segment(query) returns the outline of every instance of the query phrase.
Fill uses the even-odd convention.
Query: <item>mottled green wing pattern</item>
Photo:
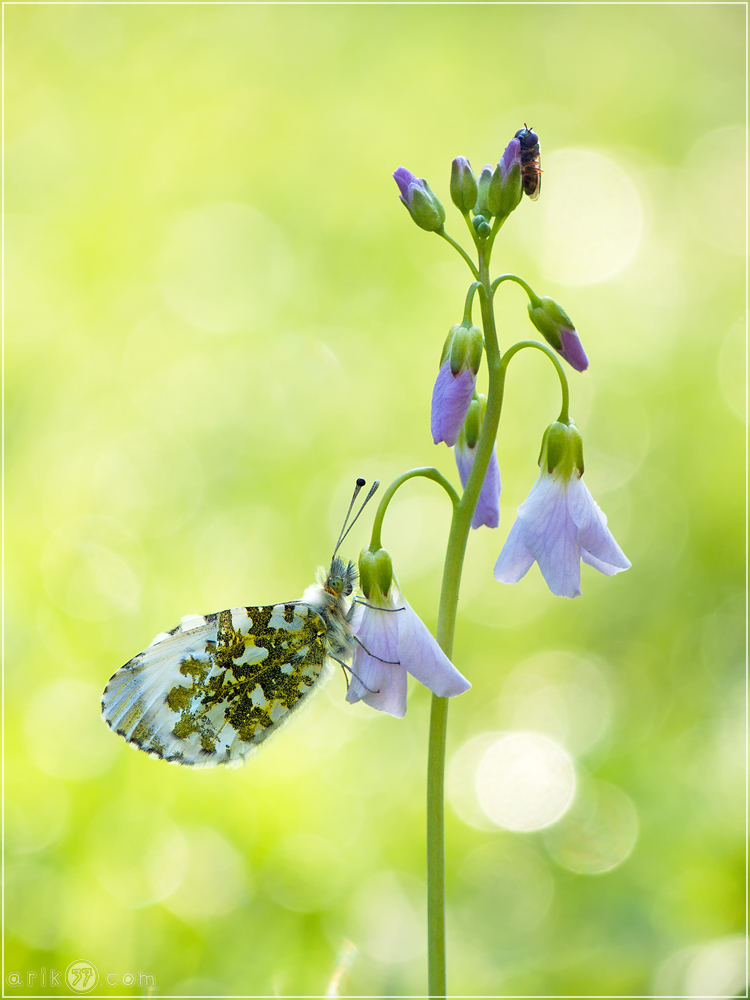
[[[279,727],[319,683],[327,663],[326,622],[309,605],[299,602],[263,607],[235,608],[207,616],[188,616],[174,631],[157,636],[153,643],[112,675],[102,699],[103,715],[109,726],[132,744],[155,756],[186,765],[201,766],[238,762]]]

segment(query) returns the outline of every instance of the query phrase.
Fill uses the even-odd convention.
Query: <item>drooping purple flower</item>
[[[445,442],[449,447],[455,444],[471,403],[483,352],[483,338],[479,328],[462,324],[452,326],[441,355],[441,366],[433,390],[431,408],[431,428],[434,444]]]
[[[474,394],[476,375],[471,369],[462,369],[454,376],[449,359],[444,362],[439,372],[433,389],[431,409],[431,431],[435,445],[443,441],[449,446],[453,446],[456,442]]]
[[[607,520],[581,479],[583,466],[580,436],[574,426],[557,423],[548,428],[543,447],[540,475],[523,504],[518,509],[518,515],[495,566],[494,575],[499,582],[517,583],[536,560],[549,589],[557,596],[572,598],[580,595],[580,565],[581,559],[609,577],[627,569],[631,565],[607,527]]]
[[[406,713],[407,672],[440,697],[455,697],[471,687],[441,649],[425,625],[393,584],[386,599],[373,593],[355,623],[355,635],[359,641],[356,645],[352,665],[352,677],[346,699],[351,704],[361,700],[373,708],[400,718]]]
[[[496,528],[499,524],[500,513],[499,502],[501,491],[501,476],[495,446],[493,446],[491,457],[472,520],[472,528],[476,529],[482,526]],[[457,465],[462,485],[465,489],[473,465],[476,452],[476,442],[472,447],[468,443],[464,435],[460,435],[454,450]]]
[[[531,321],[548,342],[576,371],[583,372],[588,366],[588,359],[572,321],[560,305],[548,296],[528,302],[528,310]]]
[[[441,203],[431,190],[425,179],[421,179],[406,168],[401,166],[392,174],[399,188],[401,200],[410,213],[416,224],[425,230],[434,232],[441,229],[445,220],[445,212]]]

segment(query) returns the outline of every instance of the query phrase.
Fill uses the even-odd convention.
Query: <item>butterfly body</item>
[[[259,607],[237,607],[207,616],[188,616],[171,632],[158,634],[151,644],[117,671],[106,685],[102,700],[103,717],[110,727],[134,746],[167,761],[195,767],[238,763],[286,721],[331,674],[331,661],[351,658],[353,605],[349,599],[358,576],[354,565],[334,556],[328,573],[320,572],[318,582],[308,587],[300,601]]]

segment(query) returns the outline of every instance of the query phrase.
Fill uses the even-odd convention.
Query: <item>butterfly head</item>
[[[325,592],[336,598],[349,597],[357,580],[357,571],[353,562],[346,563],[336,555],[332,560],[330,568],[324,584]]]

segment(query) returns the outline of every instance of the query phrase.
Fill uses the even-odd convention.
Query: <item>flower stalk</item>
[[[487,407],[472,469],[462,496],[454,508],[445,557],[437,627],[437,641],[449,659],[452,655],[461,576],[466,548],[474,513],[492,454],[502,407],[504,375],[497,339],[492,300],[493,296],[489,275],[489,255],[480,243],[478,277],[482,320],[489,377]],[[445,917],[444,782],[448,700],[432,694],[428,752],[427,789],[427,890],[428,912],[428,991],[430,997],[446,997]]]
[[[504,583],[516,583],[536,560],[553,594],[569,597],[580,595],[580,561],[586,562],[609,577],[631,565],[607,529],[605,517],[581,481],[583,470],[581,438],[569,415],[569,388],[561,359],[581,373],[589,364],[573,322],[559,303],[548,297],[539,297],[525,281],[514,274],[502,274],[492,282],[489,269],[492,248],[499,231],[520,202],[524,191],[534,199],[538,194],[540,174],[537,136],[525,127],[510,142],[495,170],[487,164],[476,179],[465,156],[453,161],[450,195],[467,224],[476,253],[476,262],[444,229],[445,212],[426,182],[401,166],[394,174],[403,201],[419,228],[434,232],[452,246],[468,266],[473,279],[467,294],[462,323],[452,327],[443,350],[431,404],[431,429],[434,442],[453,447],[464,489],[460,496],[435,469],[414,469],[396,479],[383,496],[375,518],[370,552],[379,550],[383,516],[394,493],[409,479],[420,475],[439,483],[450,496],[453,507],[443,569],[436,636],[438,649],[420,654],[442,667],[425,670],[403,657],[405,668],[432,689],[428,752],[426,817],[427,823],[428,991],[430,998],[446,998],[444,792],[448,697],[467,689],[470,683],[451,665],[460,585],[467,542],[472,527],[497,527],[499,514],[500,472],[495,452],[508,363],[521,350],[530,346],[544,353],[553,364],[559,378],[562,398],[559,420],[545,432],[541,474],[524,505],[496,564],[495,578]],[[528,295],[528,318],[547,342],[522,341],[500,353],[493,307],[495,291],[507,280],[520,285]],[[475,387],[482,355],[486,353],[488,380],[486,399]],[[534,157],[525,156],[522,139],[527,132],[535,138]],[[481,332],[472,323],[472,307],[478,293],[481,312]],[[396,620],[379,625],[380,632],[397,630]],[[383,656],[380,661],[402,667],[400,649],[398,661]],[[380,698],[385,681],[369,694]],[[405,712],[405,692],[398,704]]]

